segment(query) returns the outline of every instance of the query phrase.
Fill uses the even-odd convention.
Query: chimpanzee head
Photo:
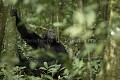
[[[12,17],[15,16],[17,16],[17,10],[15,9],[11,9],[10,14]]]
[[[49,30],[43,35],[43,38],[47,40],[48,43],[56,43],[58,39],[57,36],[53,31]]]

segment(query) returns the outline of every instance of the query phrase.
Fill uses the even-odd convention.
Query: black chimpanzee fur
[[[22,39],[29,45],[33,47],[34,49],[43,48],[43,49],[55,52],[57,54],[61,53],[66,54],[67,52],[63,44],[62,43],[57,41],[57,37],[55,33],[51,31],[47,31],[44,35],[45,36],[41,37],[32,31],[28,30],[25,26],[25,24],[21,24],[21,20],[19,16],[17,15],[17,11],[16,9],[12,9],[10,13],[12,17],[15,16],[16,20],[16,25],[18,30],[20,34]],[[20,60],[20,64],[17,65],[21,65],[23,66],[30,67],[28,66],[30,61],[24,57],[23,59],[19,53],[19,56],[18,56]],[[35,73],[40,73],[38,69],[38,71],[32,70],[31,69],[33,75],[34,74],[36,76],[37,76],[39,75]],[[43,61],[48,62],[46,61],[45,61],[46,59],[44,61],[44,58],[40,58],[39,61],[39,63],[44,63],[40,60],[42,59]]]
[[[26,43],[34,48],[34,49],[43,48],[46,50],[50,50],[55,52],[58,53],[67,53],[65,48],[62,43],[58,42],[57,39],[56,34],[55,33],[51,31],[47,31],[44,35],[45,36],[41,37],[32,31],[28,30],[25,26],[25,24],[19,24],[21,23],[21,19],[19,18],[17,14],[17,10],[13,9],[11,11],[11,16],[15,16],[16,20],[16,25],[19,32],[22,38],[22,40],[23,38],[25,42],[26,40]],[[49,44],[49,48],[48,46]]]

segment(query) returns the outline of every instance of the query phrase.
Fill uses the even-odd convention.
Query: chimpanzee
[[[66,49],[65,48],[62,43],[58,42],[57,39],[56,34],[55,33],[51,31],[46,31],[48,32],[44,34],[44,37],[41,37],[32,31],[28,30],[25,26],[25,24],[21,24],[21,20],[18,16],[17,14],[17,10],[13,9],[11,10],[11,14],[12,18],[14,15],[16,19],[16,25],[19,32],[22,38],[23,40],[24,38],[24,42],[25,40],[27,44],[31,46],[35,49],[42,48],[46,50],[50,50],[55,52],[58,53],[67,53]]]
[[[67,54],[67,52],[65,48],[62,43],[57,41],[57,37],[55,33],[53,31],[49,31],[49,30],[41,37],[34,32],[30,30],[28,30],[25,26],[25,24],[22,24],[21,21],[20,17],[18,16],[17,11],[16,9],[12,9],[10,12],[10,13],[13,18],[14,15],[16,19],[16,23],[17,29],[18,30],[20,34],[22,39],[29,45],[33,47],[35,49],[41,48],[49,51],[52,51],[58,54],[60,53],[63,54]],[[25,64],[29,63],[29,59],[28,61],[25,57],[23,61],[20,54],[19,57],[21,63],[28,62],[26,63]],[[43,63],[40,61],[42,59],[46,62],[48,62],[44,60],[44,58],[40,58],[39,60],[39,63]],[[24,64],[22,65],[24,66]]]

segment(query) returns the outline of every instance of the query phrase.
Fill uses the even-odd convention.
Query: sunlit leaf
[[[42,5],[38,5],[36,9],[36,13],[39,13],[44,10],[44,7]]]
[[[84,24],[85,22],[85,20],[84,13],[80,12],[81,11],[76,11],[74,14],[73,20],[75,20],[75,24],[77,22],[79,24]]]
[[[48,70],[44,67],[40,67],[39,69],[46,70]]]
[[[87,31],[82,37],[83,40],[85,40],[91,37],[92,33],[92,31]]]
[[[96,44],[92,43],[90,44],[86,44],[86,47],[84,51],[84,55],[90,54],[90,52],[94,50],[95,48],[96,50]]]
[[[24,0],[24,4],[29,4],[31,0]]]
[[[54,25],[52,26],[57,27],[61,27],[65,25],[61,22],[56,22],[52,24]]]
[[[4,0],[4,3],[7,7],[9,4],[13,4],[13,5],[17,3],[18,0]]]
[[[82,68],[84,64],[82,60],[81,61],[77,58],[76,57],[74,66],[78,68],[79,69],[81,69]]]
[[[86,16],[86,21],[88,26],[92,26],[96,19],[96,16],[94,11],[90,11]]]
[[[44,62],[45,69],[46,68],[48,68],[48,66],[47,62]]]
[[[74,25],[75,26],[72,26],[68,28],[64,31],[64,34],[66,34],[70,36],[71,37],[75,37],[80,36],[81,32],[82,34],[83,28],[82,27],[78,27]]]

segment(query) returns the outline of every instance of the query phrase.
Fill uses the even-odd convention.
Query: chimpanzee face
[[[46,35],[48,39],[56,39],[56,34],[52,31],[48,31]]]
[[[57,42],[57,38],[56,34],[52,31],[47,31],[43,36],[43,38],[47,40],[47,42],[51,43],[56,42]]]

